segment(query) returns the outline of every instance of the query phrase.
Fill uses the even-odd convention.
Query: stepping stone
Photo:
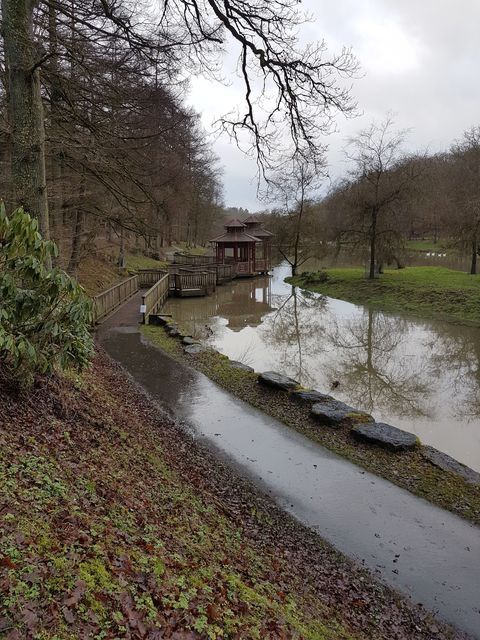
[[[184,351],[186,353],[192,355],[196,355],[205,351],[206,349],[202,345],[197,343],[198,344],[193,344],[185,346]]]
[[[158,326],[165,326],[172,321],[171,317],[154,314],[153,314],[151,315],[150,316],[150,324],[152,324]]]
[[[291,397],[302,402],[309,403],[322,403],[332,401],[334,400],[332,396],[320,393],[319,391],[313,390],[295,390],[291,392]]]
[[[358,424],[351,429],[352,435],[359,440],[368,442],[374,444],[396,451],[411,449],[415,448],[418,444],[418,439],[414,434],[407,432],[390,425],[383,423],[374,423]]]
[[[286,391],[289,391],[295,389],[299,386],[298,382],[287,376],[276,372],[269,371],[262,373],[258,376],[258,382],[263,385]]]
[[[190,336],[184,336],[182,340],[183,344],[187,345],[191,345],[200,344],[200,342]]]
[[[447,454],[436,449],[430,446],[424,446],[422,449],[422,456],[435,466],[441,469],[455,474],[463,478],[468,484],[480,484],[480,473],[479,473],[456,460]]]
[[[254,372],[253,368],[240,362],[236,361],[230,361],[229,363],[232,368],[238,369],[244,371],[250,372]]]
[[[181,337],[181,334],[179,330],[175,328],[172,328],[167,331],[170,336],[175,338],[177,337]]]
[[[346,421],[350,421],[361,422],[359,421],[369,422],[373,420],[371,416],[344,403],[333,399],[314,404],[311,409],[311,414],[317,418],[320,421],[331,426],[337,426]]]

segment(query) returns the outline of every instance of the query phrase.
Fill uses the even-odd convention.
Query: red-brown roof
[[[273,236],[274,234],[267,230],[266,229],[254,227],[255,228],[250,229],[249,230],[247,226],[247,231],[251,232],[253,234],[257,237],[260,238],[264,238]]]
[[[275,235],[267,230],[260,227],[261,221],[256,215],[252,214],[246,218],[242,222],[247,226],[247,231],[251,233],[260,238],[264,238],[269,237]]]
[[[251,224],[259,224],[262,222],[261,221],[255,214],[251,214],[241,221],[246,225]]]
[[[243,231],[239,232],[235,231],[225,233],[215,238],[210,240],[210,242],[221,243],[249,243],[258,242],[259,238],[255,236],[249,234]]]
[[[245,228],[245,224],[237,219],[231,219],[231,220],[225,223],[224,226],[226,228]]]

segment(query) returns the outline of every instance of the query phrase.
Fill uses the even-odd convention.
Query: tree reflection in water
[[[387,315],[341,301],[292,288],[282,280],[289,272],[288,266],[276,268],[272,278],[237,280],[218,288],[214,295],[203,298],[169,299],[165,311],[171,314],[181,326],[231,358],[251,365],[258,371],[277,370],[293,377],[308,387],[331,393],[337,398],[372,413],[378,419],[415,433],[425,442],[433,445],[472,467],[480,470],[480,333],[478,329],[432,321]],[[331,390],[333,380],[339,383]]]
[[[428,373],[428,362],[406,355],[406,348],[408,344],[409,323],[401,319],[386,316],[381,313],[368,310],[360,317],[345,321],[330,310],[326,298],[308,293],[293,287],[290,295],[272,296],[277,311],[267,318],[260,328],[262,339],[276,351],[280,370],[285,371],[306,386],[316,386],[321,378],[324,385],[331,384],[334,380],[339,389],[333,394],[345,397],[351,403],[369,412],[380,411],[384,413],[407,417],[430,417],[429,398],[432,392],[432,380]],[[323,363],[319,368],[319,355]]]
[[[407,417],[429,417],[428,400],[432,392],[432,379],[427,375],[428,363],[416,359],[401,352],[408,343],[409,323],[401,318],[386,316],[382,313],[366,309],[362,317],[342,324],[335,321],[329,326],[327,337],[336,353],[335,362],[329,365],[332,375],[347,389],[351,402],[371,412],[375,410]]]
[[[275,313],[266,318],[260,329],[264,342],[271,345],[279,355],[279,368],[306,386],[315,385],[315,372],[310,369],[305,359],[319,354],[323,351],[322,338],[325,331],[325,312],[327,307],[326,300],[323,296],[313,295],[308,292],[292,287],[291,293],[286,295],[272,295],[272,303],[276,308]]]
[[[451,402],[449,407],[452,417],[465,420],[469,422],[480,418],[480,341],[478,329],[472,329],[462,326],[447,325],[449,331],[436,332],[435,337],[426,342],[426,346],[429,350],[430,377],[437,379],[444,377],[447,369],[450,389]]]

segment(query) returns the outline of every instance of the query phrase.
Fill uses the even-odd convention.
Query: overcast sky
[[[303,7],[312,13],[316,22],[305,26],[303,40],[325,40],[332,53],[344,46],[351,47],[362,67],[362,77],[354,81],[352,93],[358,104],[361,115],[353,119],[337,118],[338,131],[327,138],[330,149],[328,154],[329,172],[335,178],[346,171],[341,152],[347,138],[374,120],[381,120],[392,111],[399,129],[409,128],[408,145],[410,150],[427,148],[432,152],[445,149],[471,125],[480,124],[480,84],[479,80],[480,42],[478,30],[480,23],[480,0],[303,0]],[[255,163],[240,152],[226,139],[222,138],[213,144],[224,168],[224,193],[226,206],[242,206],[252,211],[263,207],[256,199]],[[209,131],[215,119],[235,106],[242,98],[242,89],[227,61],[227,73],[232,83],[228,86],[217,85],[200,78],[193,78],[188,102],[201,113],[204,126]]]

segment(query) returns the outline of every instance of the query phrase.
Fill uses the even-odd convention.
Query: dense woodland
[[[201,0],[153,3],[128,0],[95,0],[89,3],[61,0],[2,0],[2,39],[0,72],[1,196],[10,211],[20,205],[38,219],[43,236],[55,240],[60,249],[59,264],[74,274],[83,257],[116,238],[120,247],[119,260],[122,264],[126,240],[153,256],[161,246],[179,242],[205,244],[222,212],[221,170],[195,112],[184,107],[189,75],[200,74],[222,81],[221,64],[227,46],[238,54],[239,74],[244,87],[244,100],[236,113],[225,116],[216,124],[236,142],[246,144],[256,156],[259,174],[265,176],[287,156],[300,156],[315,164],[324,150],[322,135],[329,132],[335,112],[350,113],[355,106],[340,79],[354,76],[358,65],[348,49],[329,55],[323,42],[300,46],[296,30],[305,20],[295,0],[269,2],[260,0],[251,6],[244,3]]]
[[[173,241],[204,242],[221,205],[221,186],[218,160],[211,152],[197,114],[183,106],[186,83],[180,79],[178,59],[153,60],[148,42],[131,42],[125,33],[105,18],[94,4],[40,2],[33,14],[37,62],[41,64],[41,93],[45,130],[45,165],[50,236],[59,244],[62,265],[74,274],[81,259],[98,245],[113,239],[121,246],[125,237],[150,253]],[[11,123],[9,119],[7,69],[3,59],[1,91],[1,173],[2,195],[12,209],[18,202],[11,166]]]
[[[325,46],[307,49],[305,68],[299,72],[288,48],[283,58],[277,46],[286,33],[264,36],[263,26],[273,15],[268,3],[260,2],[260,13],[248,12],[242,3],[221,11],[224,3],[165,3],[163,13],[152,12],[152,6],[125,1],[84,3],[47,1],[19,3],[3,0],[0,78],[0,163],[1,195],[9,211],[21,204],[38,218],[45,237],[51,237],[59,246],[58,264],[74,274],[83,258],[116,245],[116,258],[123,267],[126,248],[158,257],[160,248],[178,243],[205,246],[226,215],[243,215],[244,210],[222,207],[221,161],[212,153],[210,140],[201,127],[198,114],[185,106],[188,71],[215,75],[226,34],[239,42],[247,109],[218,123],[237,140],[246,130],[257,158],[259,176],[266,180],[268,198],[275,206],[265,216],[277,237],[278,250],[291,262],[294,273],[311,256],[320,257],[329,246],[354,248],[368,252],[370,278],[376,275],[385,263],[403,264],[402,252],[408,239],[429,238],[471,254],[471,273],[476,273],[480,219],[480,129],[472,126],[447,151],[435,155],[404,153],[405,133],[397,131],[391,119],[370,126],[349,141],[344,152],[351,172],[325,191],[325,139],[335,111],[349,114],[354,108],[349,95],[331,76],[354,76],[357,63],[347,50],[324,65]],[[257,62],[263,79],[272,76],[279,98],[263,124],[256,113],[268,104],[262,91],[254,102],[253,62]],[[272,131],[289,142],[288,153],[277,148]],[[295,26],[295,14],[284,12],[282,28]],[[198,12],[207,6],[213,13],[213,22]],[[319,73],[330,82],[322,86],[315,82]],[[283,128],[278,117],[282,109],[288,117]],[[319,94],[323,100],[322,108],[313,106]]]
[[[289,198],[284,198],[283,204],[267,213],[268,222],[276,234],[279,247],[283,254],[290,256],[294,273],[310,257],[322,258],[327,251],[353,250],[368,257],[371,278],[380,272],[385,264],[393,264],[398,267],[404,266],[404,251],[413,241],[428,240],[440,250],[453,249],[470,256],[471,272],[476,274],[480,235],[480,127],[474,126],[467,130],[445,152],[434,154],[421,153],[408,154],[403,151],[405,134],[396,130],[392,121],[388,119],[382,123],[373,125],[348,142],[344,154],[352,167],[350,173],[330,186],[326,195],[321,198],[311,191],[312,181],[297,171],[289,188]],[[298,243],[301,247],[295,258],[295,247]]]

